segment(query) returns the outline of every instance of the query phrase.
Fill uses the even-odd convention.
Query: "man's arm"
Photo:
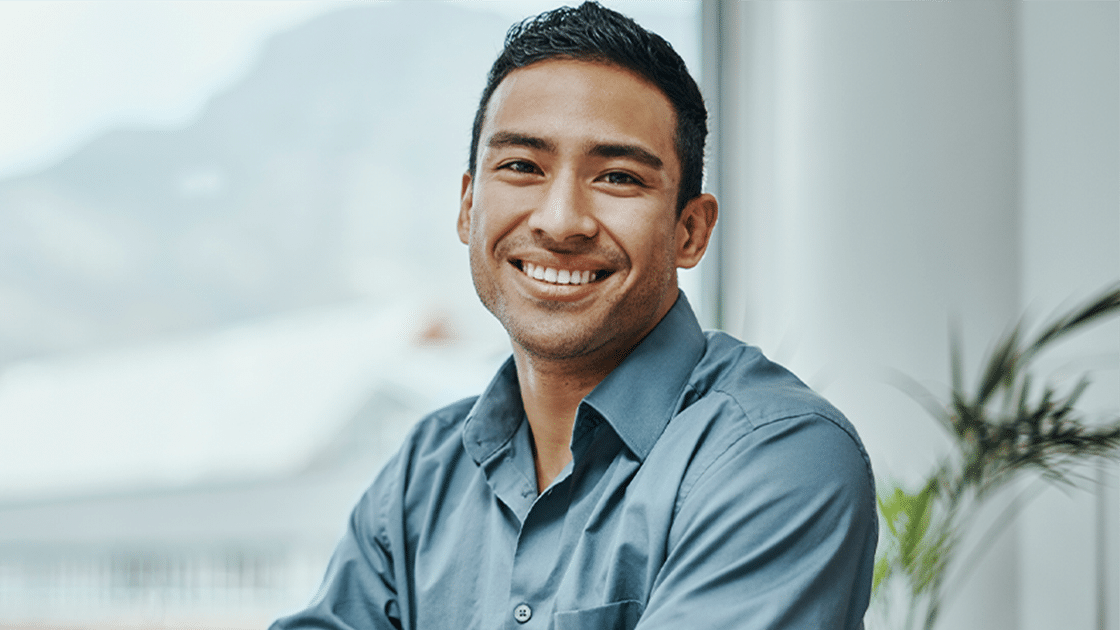
[[[669,540],[669,552],[637,627],[643,630],[689,627],[706,628],[853,630],[861,627],[870,592],[877,527],[873,483],[866,457],[851,435],[835,423],[814,413],[775,421],[760,427],[734,443],[702,472],[681,501]]]

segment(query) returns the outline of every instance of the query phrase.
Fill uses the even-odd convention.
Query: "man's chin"
[[[506,324],[505,328],[510,336],[512,343],[534,358],[552,361],[574,360],[590,356],[603,347],[605,341],[591,329],[585,325],[564,327],[556,326],[526,328],[513,324]]]
[[[523,336],[515,337],[511,335],[511,340],[527,354],[537,359],[552,361],[568,361],[588,357],[598,348],[591,340],[579,338],[542,340]]]

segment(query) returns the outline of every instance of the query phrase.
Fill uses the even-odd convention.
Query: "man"
[[[463,177],[459,225],[479,297],[509,332],[514,354],[481,396],[440,410],[420,422],[356,507],[318,595],[306,611],[278,621],[272,628],[539,628],[572,629],[859,628],[868,601],[876,535],[873,483],[866,455],[853,429],[839,412],[753,348],[721,333],[703,333],[676,282],[676,269],[699,263],[718,215],[716,199],[700,192],[706,115],[699,89],[670,45],[622,16],[592,3],[550,12],[510,29],[504,50],[491,70],[474,125],[469,170]]]

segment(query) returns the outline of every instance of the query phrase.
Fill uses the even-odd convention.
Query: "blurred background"
[[[413,422],[438,405],[478,392],[509,351],[503,332],[478,303],[454,226],[473,113],[490,64],[510,23],[555,5],[537,2],[258,2],[0,2],[0,502],[0,628],[258,628],[311,597],[354,501]],[[1120,3],[754,2],[606,2],[671,40],[701,81],[713,119],[707,186],[722,200],[718,241],[703,264],[680,280],[706,326],[722,328],[762,348],[835,402],[858,426],[880,479],[920,480],[948,445],[939,428],[896,383],[899,372],[940,393],[949,385],[949,326],[958,325],[968,370],[1020,316],[1036,323],[1120,277]],[[942,627],[962,629],[1120,629],[1120,503],[1115,466],[1087,467],[1084,491],[1048,491],[1029,504],[947,606]],[[1074,339],[1046,357],[1047,374],[1059,382],[1090,372],[1085,412],[1101,419],[1120,408],[1120,326],[1111,323]]]

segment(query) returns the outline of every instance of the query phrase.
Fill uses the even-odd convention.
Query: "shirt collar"
[[[512,355],[506,361],[473,406],[465,421],[463,437],[464,446],[475,462],[481,464],[489,458],[511,439],[523,419],[524,413],[514,361]]]
[[[644,460],[676,411],[677,403],[706,344],[704,335],[684,294],[680,292],[677,301],[667,314],[624,360],[582,402],[580,415],[584,415],[583,407],[587,406],[609,423],[623,442],[639,459]],[[515,365],[512,356],[505,363],[471,409],[465,422],[463,437],[465,449],[477,463],[482,464],[511,439],[524,417]]]

